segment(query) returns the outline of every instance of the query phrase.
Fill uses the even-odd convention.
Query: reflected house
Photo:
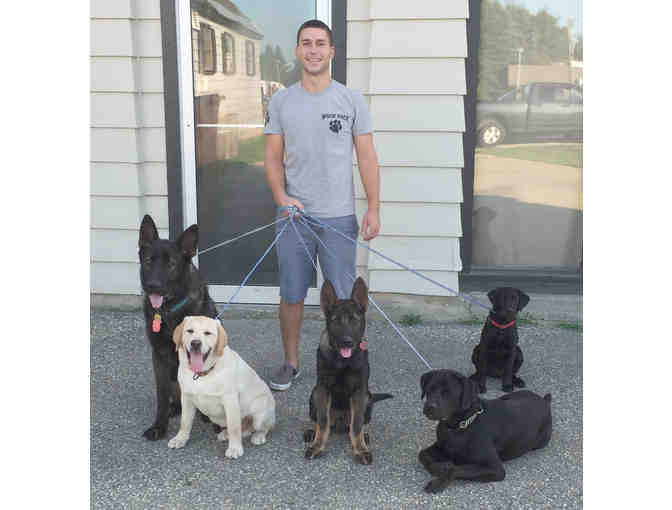
[[[263,133],[262,84],[260,77],[260,52],[263,33],[231,0],[192,0],[192,36],[195,102],[194,106],[197,124],[222,124],[217,128],[202,128],[198,129],[197,165],[205,165],[214,161],[235,158],[238,154],[239,142]]]
[[[533,82],[560,82],[571,83],[582,86],[583,82],[583,61],[570,60],[569,64],[565,62],[559,62],[546,65],[527,65],[509,64],[507,76],[509,88]]]

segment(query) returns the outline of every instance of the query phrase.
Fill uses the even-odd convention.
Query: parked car
[[[583,104],[581,87],[570,83],[557,83],[533,82],[509,91],[493,102],[477,102],[477,121],[478,143],[482,146],[494,146],[515,135],[542,137],[554,137],[558,136],[575,137],[582,137]]]

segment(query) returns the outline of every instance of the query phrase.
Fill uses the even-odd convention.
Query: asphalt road
[[[313,319],[304,322],[301,352],[302,375],[288,392],[276,393],[277,423],[265,446],[253,446],[246,439],[244,456],[234,461],[224,458],[225,444],[217,442],[211,426],[196,421],[189,443],[182,450],[170,450],[166,443],[177,431],[180,419],[171,420],[167,438],[154,442],[146,441],[141,434],[154,420],[155,404],[150,348],[146,340],[140,312],[91,310],[91,506],[96,509],[145,508],[187,509],[214,508],[297,508],[370,509],[374,508],[535,509],[581,508],[583,504],[582,471],[582,333],[548,324],[519,326],[519,334],[525,358],[520,374],[533,392],[553,394],[553,437],[547,447],[506,463],[506,480],[495,483],[456,481],[440,495],[426,495],[422,489],[430,478],[416,459],[418,451],[434,441],[436,426],[421,414],[419,378],[427,369],[389,325],[377,320],[369,321],[368,332],[372,370],[371,390],[394,393],[394,399],[377,403],[369,429],[374,462],[370,467],[355,464],[347,436],[331,434],[325,457],[308,462],[303,456],[302,431],[309,425],[307,400],[315,379],[315,349],[323,323]],[[435,323],[401,328],[406,335],[434,368],[450,368],[471,374],[470,354],[480,335],[481,324]],[[282,357],[278,321],[252,312],[248,317],[224,320],[231,346],[266,380]],[[497,381],[491,378],[486,399],[501,395]]]

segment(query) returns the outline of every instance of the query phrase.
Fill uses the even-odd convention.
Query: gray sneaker
[[[275,373],[269,382],[270,388],[277,391],[283,391],[290,388],[293,380],[297,378],[300,374],[300,369],[295,368],[288,363],[284,363],[282,367]]]

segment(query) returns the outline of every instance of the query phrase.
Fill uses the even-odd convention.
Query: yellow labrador
[[[256,445],[264,444],[268,433],[275,423],[275,402],[269,387],[243,359],[228,346],[228,336],[218,320],[203,316],[188,316],[174,331],[173,338],[179,358],[178,379],[181,391],[181,422],[178,434],[167,443],[170,448],[182,448],[189,439],[196,408],[209,417],[211,421],[226,428],[216,436],[222,441],[228,440],[229,444],[225,454],[227,458],[239,458],[243,453],[242,438],[251,435],[251,442]]]

